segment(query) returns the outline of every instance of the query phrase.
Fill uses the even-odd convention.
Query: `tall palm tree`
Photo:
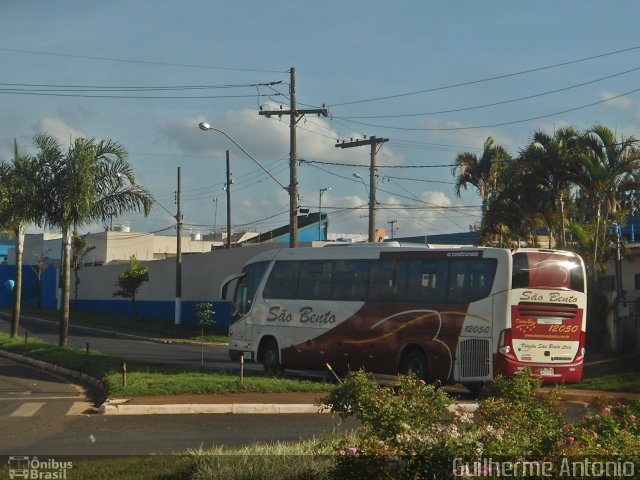
[[[23,256],[25,232],[25,225],[32,222],[39,223],[39,216],[36,206],[33,201],[37,185],[35,181],[36,168],[34,159],[19,153],[17,144],[14,140],[14,157],[12,163],[0,163],[0,182],[2,186],[3,199],[0,211],[0,229],[5,229],[11,231],[15,238],[16,271],[15,276],[13,307],[12,311],[11,338],[18,335],[22,295],[22,282]]]
[[[61,227],[63,238],[62,281],[62,310],[60,322],[59,345],[66,346],[69,320],[70,289],[71,240],[73,228],[77,228],[95,221],[107,221],[113,214],[117,215],[132,211],[141,211],[146,215],[150,212],[153,202],[151,194],[136,182],[132,166],[126,161],[127,153],[123,146],[114,141],[77,138],[65,153],[56,140],[48,135],[39,135],[34,138],[42,168],[50,173],[43,185],[41,198],[45,201],[43,206],[49,224]]]
[[[455,164],[452,169],[452,174],[456,179],[454,190],[457,196],[460,197],[462,188],[466,189],[470,185],[476,188],[482,200],[482,222],[483,226],[480,230],[485,231],[485,218],[490,197],[497,192],[499,171],[512,159],[504,147],[497,145],[492,137],[488,137],[484,143],[482,156],[478,157],[475,153],[465,152],[458,154],[455,160]]]
[[[561,245],[566,244],[564,200],[576,176],[575,159],[579,143],[580,133],[573,127],[564,127],[557,130],[551,135],[539,130],[534,133],[532,140],[521,154],[521,159],[527,164],[530,172],[527,181],[535,184],[537,190],[536,201],[541,215],[549,231],[549,246],[551,246],[554,229],[557,223],[558,239]]]
[[[595,239],[593,249],[593,268],[595,273],[598,263],[600,245],[604,242],[610,219],[619,219],[620,213],[621,196],[626,192],[640,188],[639,176],[640,172],[640,151],[636,145],[637,140],[633,137],[622,137],[618,139],[615,132],[604,125],[597,124],[585,132],[582,139],[582,146],[579,158],[579,174],[576,180],[582,191],[593,203],[595,230]]]

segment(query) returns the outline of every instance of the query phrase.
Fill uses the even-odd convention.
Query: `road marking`
[[[82,395],[64,396],[40,396],[34,395],[36,396],[20,397],[12,397],[4,398],[0,397],[0,402],[5,401],[28,400],[76,400],[80,398],[86,398]]]
[[[67,411],[66,416],[76,416],[82,414],[93,406],[90,402],[74,402],[70,409]]]
[[[44,404],[44,402],[30,402],[23,404],[10,415],[12,417],[29,417],[34,415]]]

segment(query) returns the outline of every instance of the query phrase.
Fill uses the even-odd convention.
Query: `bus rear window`
[[[576,291],[584,292],[584,279],[583,270],[580,262],[577,258],[546,252],[517,252],[513,256],[512,288],[564,288]]]

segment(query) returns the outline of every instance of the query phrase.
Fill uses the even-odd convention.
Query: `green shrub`
[[[335,465],[330,474],[337,479],[362,479],[469,478],[502,476],[495,468],[484,463],[487,459],[521,466],[520,474],[527,469],[526,465],[547,462],[553,467],[549,478],[579,478],[581,465],[577,468],[578,476],[568,476],[561,468],[570,468],[574,461],[634,462],[637,469],[640,452],[640,401],[630,405],[598,406],[578,424],[566,423],[560,403],[560,388],[543,393],[540,389],[541,382],[528,371],[522,371],[509,378],[499,378],[485,389],[481,404],[474,414],[458,408],[452,416],[444,414],[451,401],[443,391],[418,381],[413,377],[402,377],[397,391],[379,386],[364,371],[353,374],[331,392],[325,401],[341,417],[355,416],[362,426],[357,435],[338,443]],[[454,458],[459,462],[455,468],[480,465],[475,472],[454,471]],[[585,477],[593,477],[591,470]]]

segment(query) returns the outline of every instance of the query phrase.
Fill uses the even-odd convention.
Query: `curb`
[[[106,402],[98,408],[98,413],[106,415],[122,415],[177,414],[315,414],[330,413],[328,407],[308,404],[177,404],[155,405],[131,405]]]
[[[331,413],[329,407],[307,404],[176,404],[154,405],[127,405],[125,400],[114,400],[103,403],[98,409],[98,413],[106,415],[131,415],[186,414],[324,414]],[[472,413],[478,409],[478,403],[466,403],[449,406],[449,414],[460,410]]]
[[[79,372],[28,357],[22,355],[16,354],[2,350],[0,350],[0,356],[24,363],[43,370],[49,371],[74,378],[90,385],[95,388],[100,389],[101,393],[105,391],[104,384],[96,378],[84,373]]]

